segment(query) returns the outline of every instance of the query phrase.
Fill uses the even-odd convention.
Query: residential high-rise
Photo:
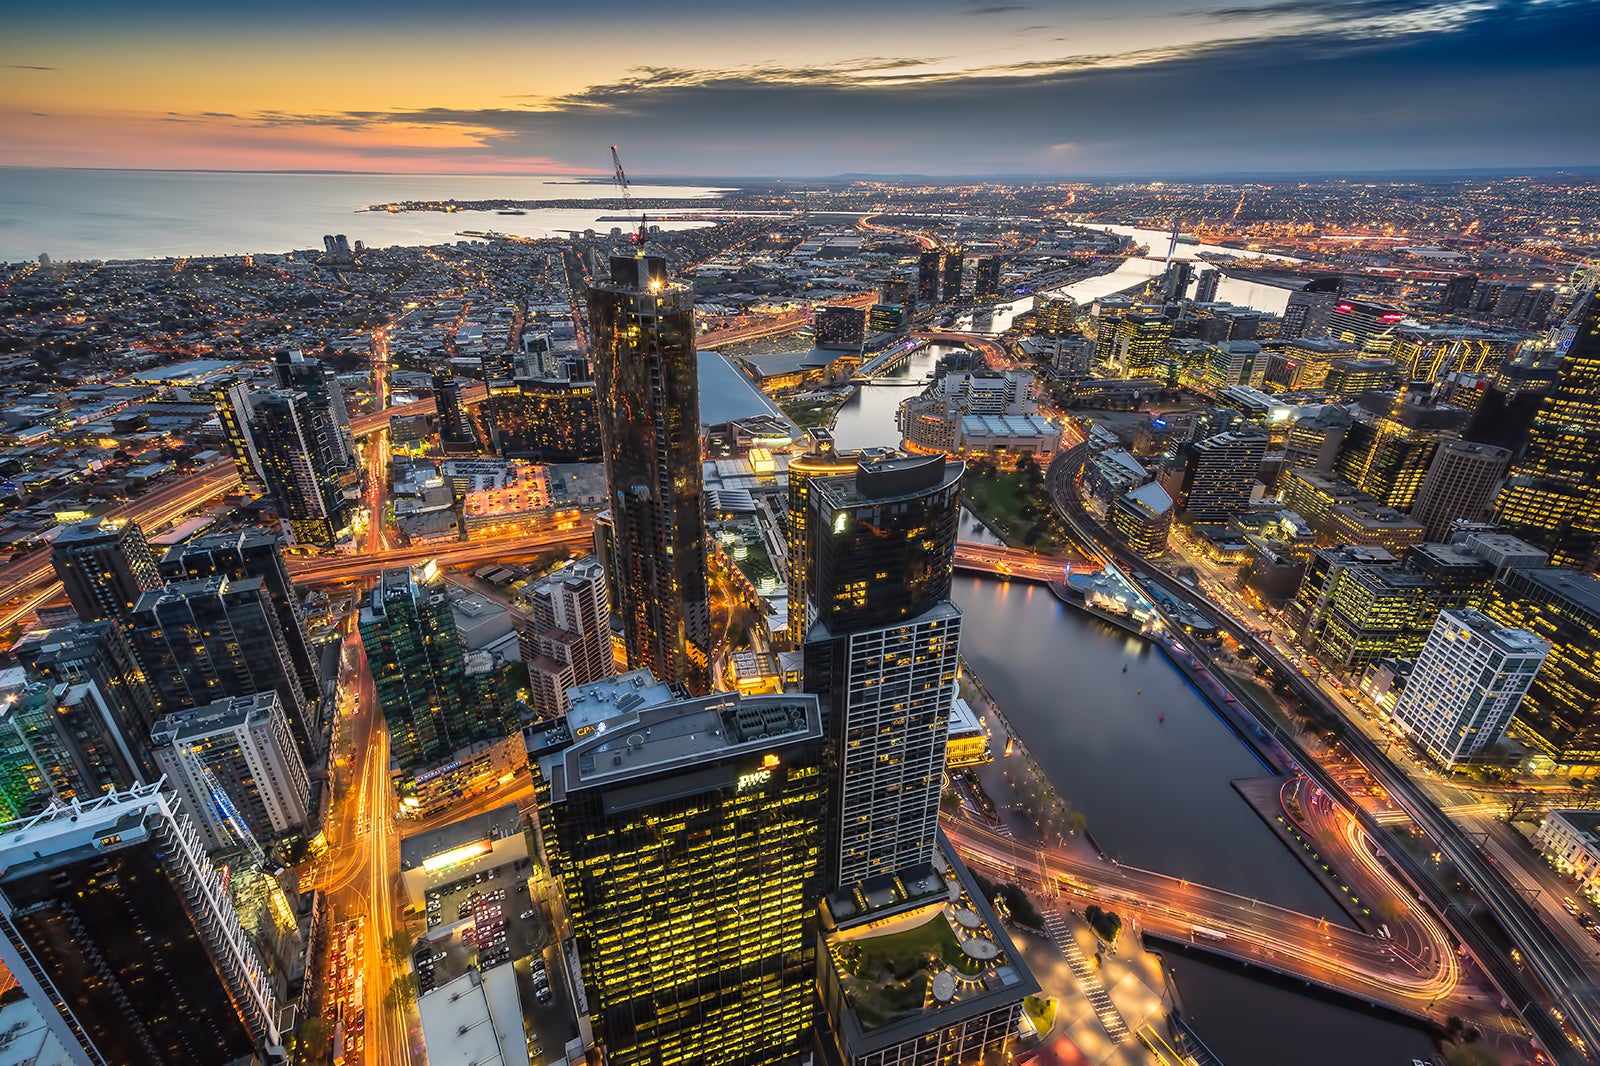
[[[885,280],[881,288],[882,303],[910,308],[914,305],[917,297],[917,287],[914,279],[901,275],[894,275]]]
[[[1510,462],[1511,452],[1507,449],[1459,440],[1442,442],[1435,452],[1427,472],[1417,492],[1410,514],[1425,526],[1427,540],[1444,542],[1454,521],[1460,520],[1479,521],[1487,516],[1492,506],[1501,480]]]
[[[209,704],[226,697],[276,691],[304,760],[315,763],[324,745],[310,727],[305,691],[262,578],[209,577],[169,584],[164,590],[145,593],[135,611],[129,639],[158,709],[163,715]]]
[[[1550,650],[1550,643],[1525,630],[1503,627],[1476,610],[1442,610],[1394,708],[1393,717],[1434,758],[1450,769],[1471,759],[1502,736]]]
[[[336,465],[332,457],[338,449],[327,446],[327,420],[313,412],[307,392],[277,389],[257,394],[253,402],[252,432],[267,489],[273,495],[297,542],[332,548],[347,533],[356,503],[358,477],[353,466]]]
[[[823,887],[819,877],[825,776],[821,724],[816,698],[808,695],[679,697],[677,690],[638,670],[574,690],[566,717],[530,739],[544,850],[564,891],[573,936],[562,946],[582,977],[577,1005],[582,1037],[597,1041],[611,1066],[715,1062],[757,1065],[793,1062],[809,1045],[813,1029],[816,973],[815,906]]]
[[[961,248],[957,247],[948,250],[945,254],[942,268],[940,298],[947,302],[959,299],[962,291],[964,272],[964,255]]]
[[[235,378],[230,378],[213,386],[212,399],[222,428],[224,440],[243,480],[265,481],[262,465],[256,450],[251,427],[254,411],[248,382]]]
[[[1168,301],[1177,301],[1185,299],[1190,285],[1193,279],[1194,268],[1192,264],[1186,261],[1174,261],[1169,264],[1160,281],[1161,298]]]
[[[1550,552],[1554,563],[1592,571],[1600,564],[1600,300],[1592,296],[1577,317],[1577,331],[1562,363],[1554,389],[1542,402],[1529,433],[1527,446],[1495,504],[1497,521],[1506,531]]]
[[[931,861],[935,843],[946,736],[958,662],[961,613],[949,599],[964,464],[936,456],[863,460],[853,475],[811,479],[805,557],[810,576],[811,620],[804,649],[804,687],[820,698],[830,752],[831,809],[824,866],[831,885],[844,887]]]
[[[185,809],[194,817],[209,850],[236,848],[244,842],[239,820],[257,842],[267,842],[306,828],[310,815],[310,782],[276,693],[270,691],[229,698],[162,718],[150,735],[155,758],[169,785],[183,798]]]
[[[238,531],[200,535],[169,548],[160,562],[161,573],[170,582],[221,576],[236,580],[259,577],[269,597],[285,644],[298,674],[308,702],[320,700],[321,694],[318,687],[319,665],[310,645],[304,616],[277,536],[269,530],[259,527],[250,527]]]
[[[353,470],[356,465],[356,454],[353,435],[341,387],[333,370],[314,358],[308,360],[299,350],[277,353],[274,366],[278,388],[304,393],[307,398],[305,406],[313,443],[326,466],[343,470]]]
[[[805,454],[791,457],[788,473],[786,574],[788,591],[788,637],[796,646],[803,642],[808,628],[808,604],[810,596],[809,571],[806,562],[807,528],[809,517],[809,485],[813,478],[852,474],[857,468],[860,456],[856,452],[837,453],[831,431],[819,428],[810,431],[811,446]]]
[[[658,256],[617,257],[611,259],[609,280],[592,282],[588,294],[590,331],[610,500],[616,613],[621,623],[629,667],[646,667],[663,680],[684,682],[696,694],[710,691],[711,625],[707,577],[708,549],[703,510],[698,377],[691,287],[668,279],[665,260]]]
[[[159,568],[138,524],[130,521],[116,522],[102,519],[77,524],[66,528],[58,535],[51,548],[51,562],[79,619],[87,623],[109,618],[124,623],[129,619],[142,593],[162,587]]]
[[[815,346],[822,348],[860,351],[864,339],[866,326],[866,313],[863,309],[846,305],[830,305],[818,309],[813,316]]]
[[[424,567],[386,570],[360,615],[359,628],[380,707],[388,725],[392,756],[405,771],[448,758],[471,743],[501,739],[511,730],[499,707],[477,705],[474,685],[466,670],[465,653],[448,600],[444,575],[432,561]]]
[[[939,294],[941,254],[937,249],[923,251],[919,254],[918,265],[916,299],[919,305],[930,305],[939,301]]]
[[[0,828],[0,958],[76,1061],[97,1066],[131,1063],[201,1066],[284,1061],[269,981],[187,814],[175,797],[150,785],[63,807]]]
[[[21,668],[0,672],[0,817],[15,818],[35,814],[49,802],[65,803],[88,799],[141,782],[140,770],[131,745],[116,724],[107,701],[93,681],[76,684],[29,679]]]
[[[974,295],[979,298],[995,298],[1001,295],[1001,276],[1003,261],[999,256],[987,256],[977,260],[975,267]]]
[[[1207,268],[1199,272],[1193,301],[1197,303],[1208,303],[1216,301],[1218,289],[1222,275],[1220,271],[1215,268]]]
[[[475,453],[482,450],[482,443],[464,398],[460,381],[449,370],[433,373],[432,386],[435,400],[441,450],[447,454]]]
[[[518,617],[520,651],[529,674],[530,703],[538,717],[551,718],[566,713],[568,689],[613,676],[615,667],[610,635],[606,575],[600,562],[592,556],[571,562],[536,583],[527,593],[531,609]]]

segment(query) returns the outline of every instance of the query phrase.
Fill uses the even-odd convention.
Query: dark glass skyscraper
[[[268,980],[189,819],[170,794],[145,786],[75,807],[60,808],[0,828],[0,956],[57,1037],[82,1062],[104,1066],[138,1063],[196,1066],[283,1060]]]
[[[98,520],[67,527],[52,545],[51,562],[78,617],[86,622],[110,619],[127,622],[142,593],[162,586],[159,567],[137,523]]]
[[[450,371],[434,372],[432,382],[435,400],[441,449],[447,454],[475,453],[482,450],[481,440],[464,399],[460,382]]]
[[[788,552],[786,561],[788,593],[788,631],[790,639],[796,644],[803,642],[807,631],[811,573],[806,561],[807,531],[810,514],[810,483],[815,478],[853,474],[859,459],[858,453],[838,453],[831,432],[824,429],[811,430],[812,446],[804,455],[792,457],[788,470]]]
[[[815,999],[815,904],[820,895],[823,790],[821,727],[816,700],[808,695],[718,696],[685,700],[642,670],[572,690],[569,713],[530,742],[545,853],[565,892],[572,933],[567,959],[576,958],[583,979],[578,1014],[613,1066],[710,1063],[756,1066],[793,1062],[810,1045]]]
[[[1600,563],[1600,300],[1592,296],[1578,319],[1578,327],[1551,393],[1543,400],[1529,433],[1527,447],[1496,502],[1496,515],[1501,528],[1551,553],[1552,563],[1593,571]]]
[[[957,671],[961,615],[949,598],[959,514],[959,483],[965,466],[940,456],[864,460],[853,475],[810,481],[806,559],[811,578],[811,621],[804,648],[804,689],[819,696],[829,757],[829,812],[823,872],[832,886],[846,887],[932,862],[949,719]]]
[[[610,497],[616,601],[629,667],[646,668],[662,680],[682,682],[694,693],[710,690],[711,629],[707,579],[707,543],[703,510],[699,404],[692,287],[669,280],[664,259],[654,256],[612,257],[609,281],[593,281],[588,292],[592,348]]]
[[[354,468],[335,464],[318,428],[320,419],[313,414],[307,393],[281,389],[259,393],[253,400],[252,434],[266,484],[297,542],[332,547],[348,527],[356,499],[349,492],[358,481]]]

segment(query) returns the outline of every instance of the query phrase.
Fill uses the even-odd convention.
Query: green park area
[[[838,409],[842,406],[847,396],[827,396],[820,398],[810,397],[776,401],[779,407],[801,430],[831,427]]]
[[[1031,995],[1024,998],[1023,1009],[1038,1034],[1042,1037],[1048,1035],[1054,1027],[1057,1010],[1057,1002],[1054,998]]]
[[[963,503],[1010,546],[1050,553],[1062,551],[1068,546],[1065,532],[1051,505],[1041,469],[1031,456],[1021,456],[1009,470],[984,459],[974,460],[969,466],[962,488]]]
[[[946,918],[941,913],[924,924],[888,934],[849,941],[836,950],[842,971],[850,977],[846,984],[852,1003],[864,1027],[872,1028],[887,1024],[921,1009],[926,1000],[928,983],[933,974],[947,966],[966,976],[977,976],[987,964],[967,956]]]

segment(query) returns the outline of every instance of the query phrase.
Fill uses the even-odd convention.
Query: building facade
[[[127,623],[143,593],[162,586],[159,566],[137,523],[99,520],[71,525],[60,533],[51,547],[51,563],[79,619],[88,622],[111,619]]]
[[[600,562],[592,556],[570,563],[537,582],[528,591],[529,611],[517,617],[519,647],[530,681],[530,704],[538,718],[554,718],[566,712],[568,689],[608,678],[616,672],[609,626],[606,574]]]

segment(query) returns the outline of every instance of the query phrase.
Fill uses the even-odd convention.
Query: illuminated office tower
[[[243,480],[265,481],[262,466],[256,450],[251,428],[254,411],[248,384],[242,380],[231,378],[217,384],[212,390],[212,400],[218,416],[226,446]]]
[[[452,373],[445,371],[433,373],[432,386],[435,400],[441,450],[447,454],[475,453],[482,450],[482,445],[463,395],[461,383]]]
[[[1516,737],[1533,751],[1533,767],[1540,772],[1587,776],[1600,766],[1600,644],[1593,635],[1600,630],[1600,579],[1565,568],[1531,567],[1505,570],[1482,609],[1499,624],[1526,630],[1550,644],[1551,649],[1515,717]]]
[[[830,305],[818,309],[813,315],[813,328],[816,347],[860,351],[865,335],[867,314],[865,310],[847,305]]]
[[[1501,528],[1551,553],[1552,563],[1592,571],[1600,564],[1600,300],[1590,296],[1586,307],[1576,317],[1577,329],[1552,391],[1542,402],[1530,430],[1526,448],[1496,502],[1496,517]]]
[[[210,850],[237,848],[245,843],[237,818],[257,843],[265,843],[306,827],[310,811],[310,781],[276,694],[271,691],[229,698],[162,718],[150,735],[154,756],[168,784],[181,796]]]
[[[130,641],[160,714],[170,714],[230,697],[274,690],[278,694],[304,760],[315,763],[322,746],[309,727],[305,688],[289,650],[262,577],[235,579],[218,576],[172,583],[162,590],[144,594],[131,624]]]
[[[1502,626],[1477,610],[1443,610],[1409,675],[1391,715],[1434,758],[1449,769],[1469,760],[1502,737],[1552,646],[1529,631]]]
[[[877,303],[868,310],[866,332],[871,335],[886,334],[898,334],[908,329],[910,325],[910,315],[905,305]]]
[[[959,513],[959,485],[965,465],[938,456],[864,459],[852,475],[813,478],[809,483],[805,558],[810,577],[811,619],[804,648],[804,689],[819,696],[830,749],[830,816],[825,870],[831,886],[847,886],[931,861],[934,847],[949,714],[957,671],[961,615],[949,597]]]
[[[1215,268],[1207,268],[1199,272],[1193,301],[1197,303],[1208,303],[1216,301],[1218,289],[1222,275],[1220,271]]]
[[[941,255],[937,249],[924,251],[919,254],[916,298],[919,305],[930,305],[937,302],[939,298]]]
[[[510,731],[501,707],[479,703],[475,684],[468,673],[465,653],[448,600],[444,575],[432,561],[424,567],[386,570],[360,615],[359,628],[378,699],[388,725],[392,755],[405,771],[450,757],[471,743],[503,739]]]
[[[595,280],[589,287],[588,304],[611,513],[615,610],[620,619],[628,666],[647,668],[664,681],[681,681],[697,694],[710,691],[711,628],[707,578],[708,550],[703,507],[698,376],[691,286],[669,280],[664,259],[656,256],[612,257],[609,280]]]
[[[975,267],[975,287],[974,294],[979,298],[993,298],[1001,295],[1001,282],[1002,260],[997,256],[987,256],[977,260]]]
[[[1335,474],[1385,505],[1402,510],[1411,509],[1441,443],[1454,438],[1469,416],[1465,410],[1432,401],[1425,386],[1404,391],[1395,397],[1370,392],[1361,399],[1335,465]]]
[[[249,527],[238,531],[200,535],[169,548],[160,561],[161,572],[168,581],[182,581],[221,576],[234,580],[260,578],[270,599],[282,638],[297,671],[307,702],[320,699],[320,664],[310,648],[305,619],[278,537],[271,531],[260,527]]]
[[[1065,296],[1052,296],[1040,294],[1033,297],[1033,332],[1038,335],[1054,337],[1072,336],[1079,333],[1078,306],[1072,298]]]
[[[287,1061],[279,1038],[270,983],[186,812],[174,796],[150,784],[0,826],[0,958],[76,1062],[98,1066],[153,1062],[170,1066],[212,1066]]]
[[[1168,343],[1172,330],[1172,323],[1157,314],[1127,314],[1116,322],[1111,335],[1108,354],[1100,357],[1104,361],[1116,363],[1126,377],[1151,377],[1163,374],[1168,363]],[[1107,329],[1107,323],[1102,323],[1102,330]]]
[[[276,388],[255,396],[252,431],[268,491],[276,500],[296,542],[330,548],[347,533],[356,502],[354,469],[335,464],[331,458],[334,450],[318,442],[328,439],[316,429],[321,419],[314,417],[307,393]]]
[[[1501,480],[1510,462],[1511,454],[1507,449],[1459,440],[1442,442],[1435,452],[1410,512],[1412,517],[1424,524],[1428,541],[1445,541],[1453,523],[1458,520],[1480,521],[1488,515]]]
[[[1376,355],[1386,355],[1394,345],[1394,334],[1405,316],[1399,309],[1365,300],[1343,299],[1335,302],[1327,319],[1329,331],[1335,338],[1355,345],[1364,351]]]
[[[567,690],[612,676],[615,670],[609,626],[607,582],[603,565],[591,556],[568,564],[535,583],[526,593],[529,611],[516,613],[521,657],[529,672],[530,704],[538,717],[551,718],[566,712]]]
[[[544,850],[563,889],[572,930],[562,955],[582,973],[576,1002],[584,1042],[597,1041],[609,1066],[708,1063],[754,1065],[796,1062],[811,1044],[816,990],[815,906],[823,888],[819,879],[824,789],[822,730],[816,698],[803,694],[680,698],[678,690],[640,670],[572,690],[568,715],[529,739]]]
[[[79,619],[86,622],[110,619],[125,622],[129,619],[140,597],[147,591],[160,588],[162,584],[158,565],[137,523],[129,521],[117,522],[102,519],[77,524],[64,529],[52,544],[50,561]]]
[[[949,250],[944,257],[941,278],[941,298],[947,302],[959,299],[961,294],[964,274],[964,256],[961,248],[957,247]]]
[[[831,431],[819,428],[810,431],[811,446],[804,455],[791,457],[788,473],[786,578],[788,589],[788,637],[797,646],[803,642],[808,628],[809,571],[806,565],[806,533],[809,516],[809,486],[813,478],[852,474],[857,468],[860,454],[853,452],[837,453]]]

